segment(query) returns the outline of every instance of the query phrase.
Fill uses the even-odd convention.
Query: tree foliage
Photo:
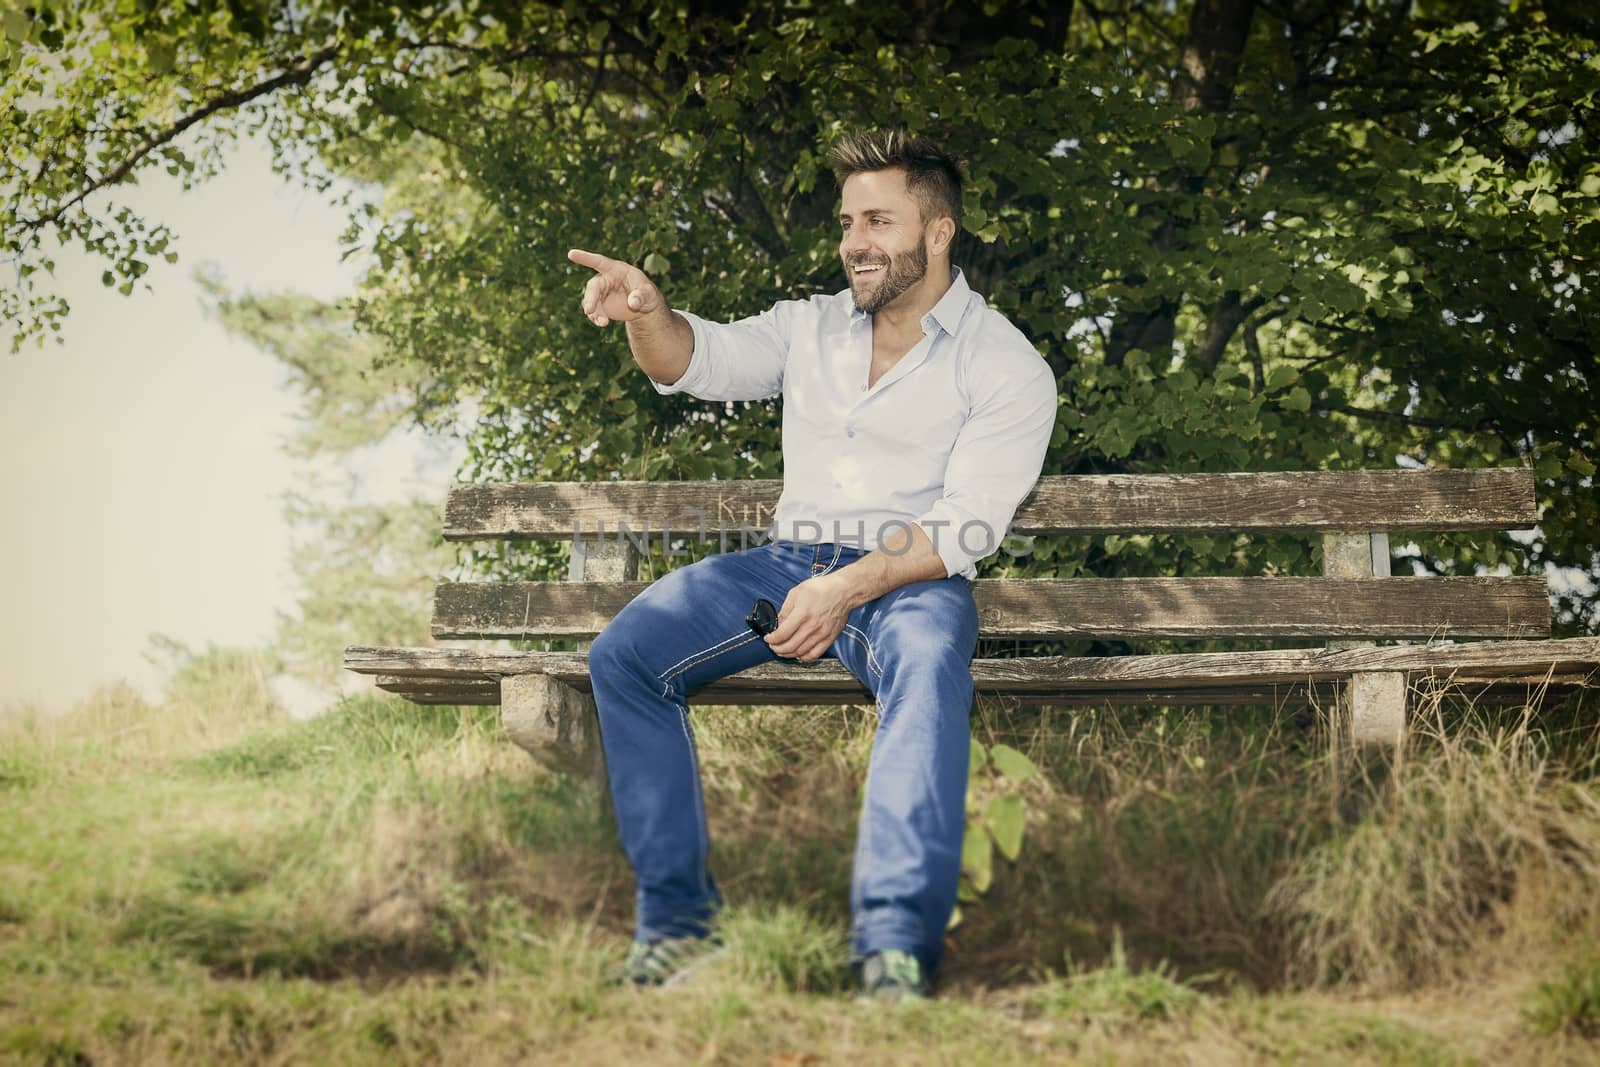
[[[368,182],[370,198],[350,201],[349,251],[371,258],[354,321],[393,361],[414,369],[414,410],[441,420],[474,406],[467,478],[593,479],[780,475],[776,406],[704,405],[656,396],[632,365],[620,329],[597,333],[577,310],[582,279],[562,253],[577,244],[642,264],[675,304],[716,318],[749,315],[781,297],[842,288],[825,145],[849,127],[895,123],[938,137],[968,159],[967,230],[957,256],[976,287],[1034,340],[1059,377],[1063,401],[1048,473],[1531,464],[1545,521],[1524,552],[1503,535],[1421,537],[1398,553],[1421,573],[1600,568],[1600,502],[1595,491],[1597,368],[1591,324],[1600,220],[1597,20],[1578,5],[1484,0],[1194,0],[1184,3],[791,3],[734,9],[701,3],[230,4],[218,8],[103,2],[7,13],[1,120],[9,170],[0,222],[20,283],[2,298],[22,340],[47,334],[65,309],[29,286],[48,265],[44,235],[79,242],[107,258],[106,283],[129,289],[153,255],[172,255],[168,232],[115,206],[116,186],[155,165],[199,182],[214,168],[217,146],[244,129],[266,130],[286,171],[323,184],[334,173]],[[1000,555],[988,568],[1046,574],[1252,573],[1315,568],[1315,553],[1287,539],[1160,538],[1045,544],[1023,565]],[[1599,630],[1594,592],[1560,597],[1558,628]]]

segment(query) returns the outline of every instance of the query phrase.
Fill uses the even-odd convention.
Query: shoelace
[[[663,985],[683,971],[694,960],[715,950],[716,946],[693,938],[673,938],[649,942],[634,942],[625,968],[629,980],[638,985]]]

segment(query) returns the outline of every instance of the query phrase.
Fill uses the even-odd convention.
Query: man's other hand
[[[806,662],[815,661],[827,652],[844,628],[853,607],[851,588],[842,578],[842,572],[806,579],[792,588],[779,612],[779,627],[764,638],[776,655]]]
[[[603,327],[614,321],[628,322],[661,309],[665,304],[661,291],[644,272],[628,263],[580,249],[569,249],[569,261],[596,271],[586,285],[582,303],[584,314],[597,326]]]

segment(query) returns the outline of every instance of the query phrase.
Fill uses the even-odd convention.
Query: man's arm
[[[946,468],[943,494],[916,521],[932,537],[936,551],[948,573],[975,577],[977,562],[998,550],[1018,507],[1039,479],[1056,421],[1058,395],[1055,377],[1048,363],[1024,343],[994,350],[985,374],[975,377],[970,413],[958,433]]]
[[[635,361],[661,394],[684,392],[701,399],[717,401],[766,399],[780,394],[788,348],[787,339],[794,302],[781,302],[762,314],[726,324],[712,323],[687,312],[671,310],[660,290],[642,271],[627,263],[575,248],[567,253],[570,260],[595,272],[586,285],[583,301],[584,315],[601,328],[617,320],[625,323]]]
[[[661,291],[645,273],[630,264],[580,249],[570,249],[568,260],[595,271],[586,286],[582,304],[585,315],[597,326],[605,327],[612,321],[624,321],[635,361],[651,380],[670,386],[681,379],[689,367],[694,344],[693,329],[686,320],[668,307]]]

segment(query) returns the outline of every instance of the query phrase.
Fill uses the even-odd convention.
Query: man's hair
[[[901,130],[879,129],[848,134],[829,152],[829,161],[841,190],[846,179],[853,174],[899,167],[905,169],[908,190],[919,206],[924,222],[947,214],[954,221],[959,232],[961,226],[963,180],[957,159],[929,139],[911,136]]]

